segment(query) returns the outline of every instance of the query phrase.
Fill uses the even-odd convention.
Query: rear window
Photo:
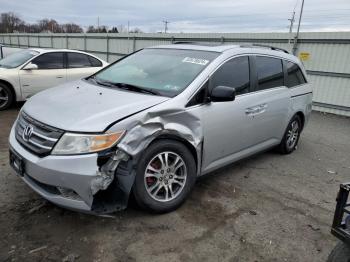
[[[256,67],[258,79],[258,90],[262,90],[267,89],[283,86],[284,84],[284,77],[282,64],[282,60],[277,58],[258,56],[256,58]]]
[[[68,68],[78,68],[91,67],[91,62],[90,64],[89,56],[84,54],[78,53],[69,52],[67,53],[68,63]]]
[[[306,83],[305,77],[304,76],[299,66],[296,64],[292,62],[287,62],[287,75],[286,86],[288,87],[292,87]]]

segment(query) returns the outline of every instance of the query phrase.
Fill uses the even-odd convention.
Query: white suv
[[[83,78],[96,72],[108,64],[108,63],[92,55],[80,51],[64,50],[27,49],[10,55],[0,61],[0,110],[7,109],[14,101],[23,101],[40,91],[66,82]]]

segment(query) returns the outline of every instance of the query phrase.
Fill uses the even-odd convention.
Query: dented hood
[[[116,88],[111,88],[94,85],[82,80],[80,80],[55,87],[39,93],[28,100],[23,107],[24,112],[33,118],[45,124],[68,131],[87,132],[102,132],[112,123],[163,102],[169,99],[168,97],[157,96],[127,91]]]

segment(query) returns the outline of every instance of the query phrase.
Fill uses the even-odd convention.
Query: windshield
[[[154,92],[160,95],[172,97],[178,94],[187,87],[204,68],[214,59],[220,54],[215,52],[189,50],[169,49],[144,49],[116,63],[95,75],[94,79],[99,83],[120,84],[124,84],[129,86],[133,86]],[[114,86],[118,89],[118,84]]]
[[[23,51],[17,52],[8,56],[3,59],[0,60],[0,67],[9,68],[13,68],[17,67],[21,65],[27,61],[31,58],[39,54],[39,52],[31,50],[25,50]]]

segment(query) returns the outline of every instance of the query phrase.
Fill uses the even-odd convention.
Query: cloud
[[[155,32],[163,30],[164,26],[162,21],[166,19],[171,22],[169,26],[169,32],[273,32],[288,31],[289,22],[294,8],[296,7],[296,21],[298,17],[301,0],[250,0],[242,1],[222,0],[218,1],[210,0],[155,0],[143,1],[139,0],[125,1],[105,0],[101,1],[89,0],[28,0],[24,1],[16,0],[0,0],[1,12],[12,11],[18,14],[28,22],[34,22],[43,18],[52,18],[62,23],[67,22],[74,22],[83,26],[96,25],[98,16],[100,19],[100,23],[107,26],[126,25],[129,20],[132,27],[138,27],[147,32]],[[305,7],[301,30],[306,31],[350,31],[350,0],[335,0],[331,1],[321,0],[305,0]]]

